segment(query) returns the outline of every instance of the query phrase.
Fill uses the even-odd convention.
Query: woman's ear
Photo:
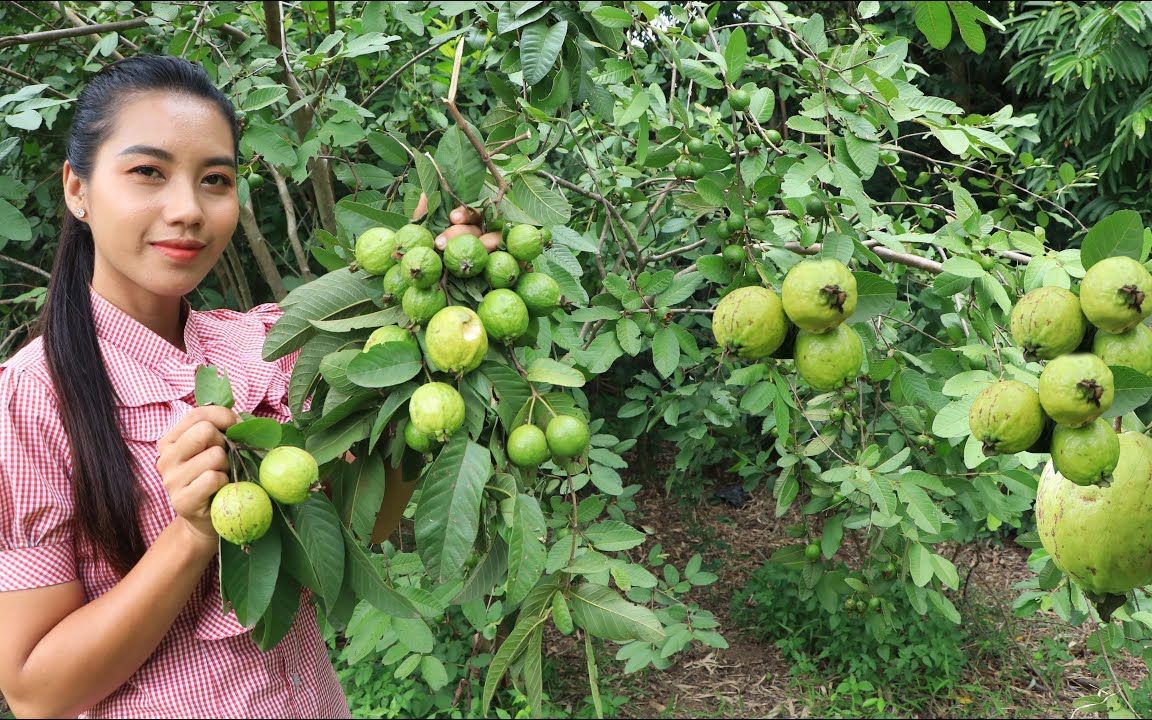
[[[65,159],[62,169],[62,182],[65,200],[68,206],[69,211],[78,217],[83,218],[87,215],[88,208],[86,202],[86,184],[72,169],[69,162]]]

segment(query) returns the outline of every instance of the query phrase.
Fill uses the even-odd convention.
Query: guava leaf
[[[225,436],[234,441],[251,447],[269,449],[277,447],[282,439],[282,426],[276,419],[261,417],[252,417],[228,427]]]
[[[197,370],[195,378],[195,401],[197,406],[216,405],[232,409],[234,401],[230,382],[223,370],[211,365],[204,365]]]

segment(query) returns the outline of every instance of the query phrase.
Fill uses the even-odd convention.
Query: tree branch
[[[38,267],[5,255],[0,254],[0,260],[6,261],[43,276],[50,279],[50,273]]]
[[[484,144],[476,135],[458,110],[456,103],[459,76],[462,64],[462,60],[465,37],[460,37],[457,46],[448,96],[443,101],[457,125],[480,155],[481,159],[497,184],[499,190],[492,203],[497,208],[510,187],[500,170],[495,166],[487,149]]]
[[[281,203],[284,208],[288,238],[298,264],[302,278],[306,281],[311,281],[313,277],[308,262],[307,256],[301,244],[298,233],[296,212],[286,183],[283,177],[271,164],[267,164],[276,185]]]
[[[52,4],[73,23],[75,27],[56,30],[44,31],[0,38],[0,49],[13,45],[30,44],[53,41],[68,38],[110,32],[115,32],[147,26],[147,20],[143,18],[96,25],[90,25],[86,23],[67,8],[57,2]]]
[[[632,250],[635,253],[638,263],[641,259],[642,254],[635,237],[629,229],[616,207],[603,196],[593,191],[587,190],[565,179],[542,170],[536,170],[537,174],[548,179],[554,183],[585,196],[603,205],[624,233]]]
[[[365,106],[376,94],[389,85],[407,69],[424,57],[430,54],[449,41],[466,31],[468,28],[463,28],[456,31],[453,31],[436,38],[436,42],[407,61],[399,68],[391,74],[367,95],[360,104]]]
[[[265,279],[272,291],[276,301],[281,300],[286,294],[282,279],[279,273],[274,260],[268,248],[267,242],[260,230],[250,202],[240,205],[240,221],[244,229],[244,233],[250,248]]]

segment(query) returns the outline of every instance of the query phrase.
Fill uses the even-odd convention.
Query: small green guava
[[[484,276],[491,288],[498,289],[506,289],[514,287],[520,275],[520,267],[515,257],[504,251],[498,251],[490,253],[484,269]]]
[[[842,387],[858,377],[863,364],[864,354],[863,344],[857,332],[850,325],[842,324],[827,332],[816,333],[801,329],[797,331],[794,346],[794,360],[797,371],[805,381],[815,389],[825,391]]]
[[[1087,322],[1081,310],[1080,301],[1074,294],[1063,288],[1055,286],[1045,286],[1028,292],[1014,306],[1010,319],[1010,327],[1014,342],[1023,349],[1027,358],[1049,360],[1074,351],[1081,343],[1087,328]]]
[[[249,545],[264,535],[271,526],[273,508],[271,500],[265,490],[254,482],[242,481],[225,484],[213,497],[210,508],[210,516],[213,527],[222,539],[242,547]]]
[[[1083,313],[1091,323],[1104,332],[1119,333],[1132,328],[1152,312],[1152,276],[1139,261],[1126,256],[1113,256],[1099,261],[1087,270],[1080,284],[1080,300]]]
[[[854,275],[841,261],[831,258],[802,260],[788,271],[781,288],[781,297],[784,310],[790,320],[800,329],[815,333],[827,332],[838,326],[854,312],[857,304],[857,283]]]
[[[744,359],[755,360],[767,357],[778,349],[787,335],[789,325],[779,297],[771,289],[758,285],[736,288],[723,297],[715,307],[712,319],[712,330],[718,346]]]
[[[420,246],[411,249],[405,254],[400,264],[404,275],[408,278],[410,286],[425,289],[433,287],[440,281],[444,266],[440,256],[434,249]]]
[[[559,306],[561,298],[561,290],[556,280],[550,276],[539,272],[531,272],[520,277],[516,287],[516,292],[524,302],[530,314],[537,317],[550,316]]]
[[[416,325],[424,325],[438,312],[447,306],[447,298],[443,290],[438,286],[434,286],[428,289],[409,287],[404,293],[401,300],[401,307],[406,316]]]
[[[502,342],[518,338],[528,330],[530,316],[527,307],[517,293],[508,289],[495,289],[486,294],[477,308],[477,312],[488,334],[492,339]]]
[[[1105,333],[1097,333],[1093,339],[1092,352],[1097,355],[1109,366],[1122,366],[1131,368],[1146,375],[1152,375],[1152,329],[1143,323],[1139,323],[1132,328],[1119,334]]]
[[[469,308],[461,306],[448,306],[437,312],[426,325],[425,344],[429,360],[440,370],[453,374],[467,373],[479,367],[488,350],[488,337],[484,326],[479,316]]]
[[[317,462],[313,455],[302,448],[291,446],[280,446],[270,450],[261,462],[259,469],[259,483],[271,498],[282,504],[291,505],[300,503],[307,499],[313,487],[318,486],[319,480],[319,470]]]
[[[1095,420],[1110,408],[1114,397],[1113,373],[1100,357],[1090,353],[1072,353],[1057,357],[1047,363],[1039,378],[1039,397],[1043,409],[1056,423],[1073,427],[1079,427]]]
[[[409,401],[409,417],[416,430],[443,442],[462,427],[465,417],[465,407],[463,399],[457,390],[450,385],[440,382],[431,382],[420,386],[413,394]]]
[[[530,262],[542,253],[544,245],[544,240],[539,228],[524,223],[511,228],[505,240],[508,251],[517,261]]]
[[[370,348],[384,343],[393,342],[407,342],[414,343],[415,340],[410,331],[404,328],[394,325],[388,325],[375,329],[365,343],[362,352],[367,352]]]
[[[969,411],[968,420],[972,436],[982,444],[985,455],[1018,453],[1029,449],[1044,432],[1046,422],[1038,393],[1026,384],[1013,380],[1004,380],[989,385],[978,393]]]
[[[444,266],[450,275],[460,278],[471,278],[483,273],[489,259],[489,253],[479,238],[472,234],[464,233],[448,240],[444,252]]]
[[[588,446],[590,438],[590,432],[587,424],[583,419],[569,415],[555,415],[547,424],[545,432],[547,446],[552,455],[562,458],[571,458],[581,456]]]
[[[356,263],[359,268],[373,275],[384,275],[396,262],[393,255],[397,247],[396,233],[391,229],[384,227],[375,227],[364,232],[357,239],[354,249]]]
[[[1099,419],[1077,429],[1057,424],[1053,432],[1051,447],[1051,457],[1056,470],[1067,479],[1078,485],[1095,484],[1107,479],[1118,463],[1120,450],[1118,435],[1107,420]]]
[[[533,468],[547,460],[550,455],[550,451],[545,432],[535,425],[528,423],[516,427],[507,437],[506,452],[509,460],[514,464],[523,468]]]

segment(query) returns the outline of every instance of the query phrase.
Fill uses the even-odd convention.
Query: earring
[[[86,212],[84,208],[77,208],[76,213],[77,217],[82,218],[86,215]]]

